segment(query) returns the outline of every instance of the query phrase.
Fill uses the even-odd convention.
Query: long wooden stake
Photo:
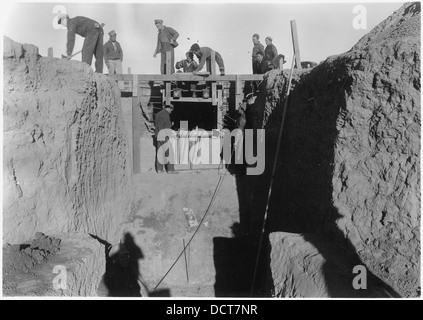
[[[184,256],[185,262],[186,275],[187,279],[187,283],[189,283],[189,278],[188,269],[187,260],[185,246],[185,240],[183,237]]]
[[[293,72],[295,59],[295,55],[294,55],[289,76],[288,86],[287,91],[285,95],[284,106],[280,129],[279,134],[276,151],[272,172],[269,190],[266,205],[259,242],[258,249],[255,266],[253,277],[251,285],[250,295],[252,298],[254,291],[254,287],[256,279],[261,252],[261,249],[267,220],[269,204],[272,191],[273,184],[277,166],[278,158],[282,136],[286,113],[288,105],[288,101],[291,87],[292,76]]]

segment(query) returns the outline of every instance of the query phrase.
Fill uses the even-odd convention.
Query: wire
[[[152,292],[156,290],[166,277],[173,268],[184,253],[185,253],[186,249],[189,245],[200,228],[213,203],[215,199],[216,198],[222,184],[225,176],[228,170],[228,165],[225,169],[224,174],[220,176],[214,192],[212,196],[211,200],[199,224],[182,251],[168,270],[155,287]],[[232,150],[232,154],[231,156],[232,158],[235,148]]]
[[[259,259],[261,253],[261,249],[263,240],[263,237],[267,220],[269,204],[273,186],[274,176],[276,172],[277,163],[280,147],[282,136],[283,129],[288,103],[289,94],[290,90],[295,58],[295,54],[294,54],[292,62],[291,70],[290,70],[288,86],[286,94],[284,103],[284,107],[278,139],[277,146],[274,163],[273,167],[268,195],[266,205],[259,242],[254,271],[253,277],[251,285],[250,296],[253,297],[254,286],[257,274]]]

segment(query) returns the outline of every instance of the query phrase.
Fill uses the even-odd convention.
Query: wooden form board
[[[295,20],[291,20],[290,22],[291,26],[291,30],[293,45],[295,60],[295,67],[298,69],[302,69],[301,64],[300,52],[299,47],[298,40],[297,29]]]

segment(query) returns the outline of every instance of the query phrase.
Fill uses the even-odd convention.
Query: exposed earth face
[[[314,68],[294,72],[292,86],[269,206],[256,282],[252,283],[255,262],[272,172],[289,70],[268,72],[260,86],[260,93],[246,111],[246,128],[266,128],[266,165],[263,175],[249,177],[240,167],[231,167],[226,174],[224,170],[185,171],[177,175],[157,174],[154,170],[154,149],[151,135],[144,132],[142,138],[142,173],[132,176],[129,145],[132,138],[125,130],[125,116],[129,112],[115,82],[102,75],[94,74],[89,67],[79,62],[40,57],[36,46],[22,45],[5,38],[4,61],[4,124],[3,286],[5,295],[106,296],[110,295],[153,296],[225,296],[248,297],[253,286],[253,296],[298,297],[420,297],[420,4],[407,3],[364,37],[348,52],[329,58]],[[65,266],[69,276],[67,291],[52,288],[55,266]],[[353,284],[357,275],[356,266],[363,266],[367,276],[367,290],[357,290]],[[130,254],[126,261],[110,247],[125,244]],[[218,196],[204,217],[219,181],[225,174]],[[186,218],[189,212],[200,226],[191,242],[197,227]],[[171,271],[166,273],[179,256]]]

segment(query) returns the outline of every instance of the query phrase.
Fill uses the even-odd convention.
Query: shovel
[[[81,50],[77,52],[72,55],[71,55],[70,59],[76,55],[82,52],[82,50]],[[65,58],[67,58],[67,56],[62,54],[61,57],[62,55],[62,59]]]

